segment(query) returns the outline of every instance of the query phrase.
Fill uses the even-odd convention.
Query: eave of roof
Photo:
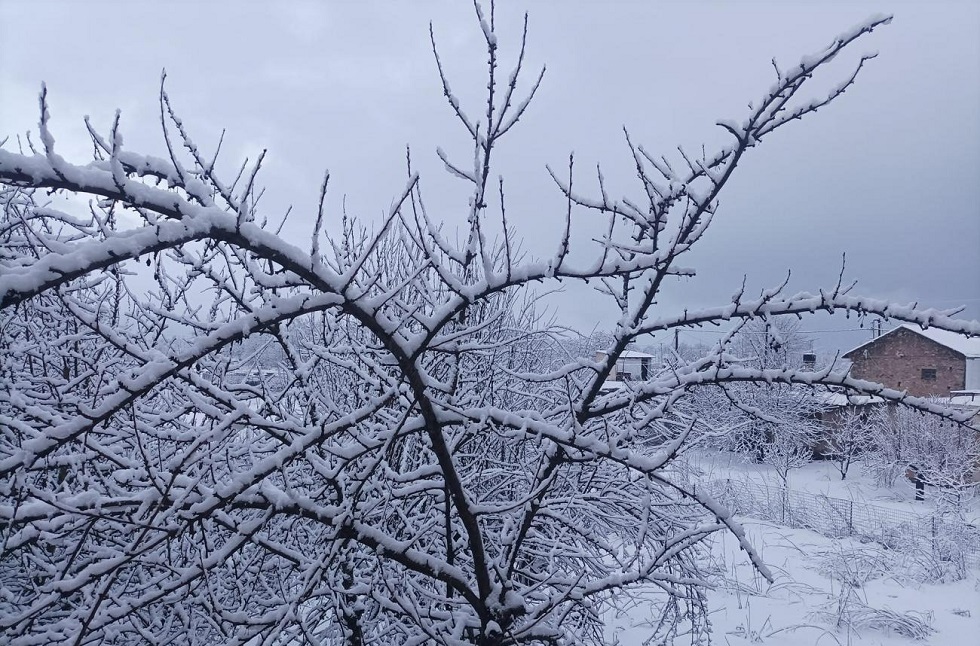
[[[636,351],[625,350],[621,353],[620,358],[655,358],[654,355]]]

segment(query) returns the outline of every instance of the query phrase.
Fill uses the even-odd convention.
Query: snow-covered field
[[[837,645],[842,646],[893,646],[919,644],[935,646],[980,646],[980,568],[973,564],[960,571],[926,553],[890,550],[877,543],[853,538],[830,538],[805,529],[795,529],[751,518],[742,518],[748,534],[777,579],[771,586],[752,567],[732,536],[719,533],[712,544],[711,566],[714,587],[708,594],[713,644],[732,646],[767,644],[791,646]],[[914,490],[903,481],[893,490],[879,488],[856,467],[843,483],[830,464],[816,462],[791,474],[790,487],[811,493],[844,498],[926,515],[934,512],[933,501],[914,502]],[[776,478],[766,467],[715,454],[692,458],[708,477],[737,479],[772,487],[777,486]],[[647,644],[652,631],[641,607],[610,621],[609,630],[623,646]],[[969,516],[980,517],[975,499],[966,506]],[[682,636],[674,643],[689,643]]]
[[[904,478],[899,478],[894,488],[880,487],[864,472],[860,463],[853,465],[844,480],[829,461],[814,461],[799,469],[789,471],[788,483],[791,490],[866,503],[891,510],[926,515],[935,513],[938,492],[932,487],[927,487],[925,501],[914,501],[915,491],[911,483]],[[753,463],[740,454],[713,452],[702,452],[688,455],[688,462],[698,469],[701,478],[706,480],[729,479],[771,487],[781,486],[773,468],[768,465]],[[967,522],[980,522],[980,495],[962,502],[962,512]]]

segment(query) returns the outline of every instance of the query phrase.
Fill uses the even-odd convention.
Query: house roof
[[[614,380],[605,380],[600,387],[600,393],[605,394],[625,389],[627,388],[627,384],[625,382]]]
[[[817,394],[817,399],[827,407],[860,406],[885,403],[884,399],[876,396],[848,394],[839,392],[822,392]]]
[[[862,344],[843,354],[846,359],[854,353],[879,341],[883,338],[901,329],[906,329],[961,354],[967,358],[980,358],[980,337],[967,337],[961,334],[936,328],[923,329],[919,326],[908,324],[903,324],[876,338]]]
[[[654,355],[641,352],[635,351],[624,350],[620,355],[620,359],[629,358],[655,358]],[[607,352],[603,350],[598,350],[597,355],[608,356]]]
[[[964,408],[980,408],[980,397],[969,394],[961,394],[957,395],[955,394],[947,399],[951,405]]]
[[[620,356],[620,358],[654,358],[654,355],[636,351],[623,351]]]

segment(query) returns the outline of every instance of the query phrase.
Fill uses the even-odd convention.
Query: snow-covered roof
[[[654,358],[654,355],[649,354],[641,352],[633,351],[623,351],[620,356],[620,358]]]
[[[849,395],[845,393],[837,392],[822,392],[817,395],[819,401],[823,404],[830,407],[855,406],[859,406],[884,403],[885,400],[879,397],[864,395]]]
[[[950,405],[965,408],[980,408],[980,395],[964,394],[954,394],[947,399]]]
[[[620,355],[620,359],[639,359],[648,358],[652,359],[656,357],[651,354],[635,351],[624,350]],[[603,350],[597,351],[597,356],[605,357],[609,354]]]
[[[628,385],[624,382],[615,380],[605,380],[600,388],[600,393],[604,394],[620,390],[626,389]]]
[[[876,338],[862,344],[847,352],[842,356],[846,357],[876,342],[900,329],[905,329],[914,332],[961,354],[968,358],[980,358],[980,337],[967,337],[961,334],[936,328],[923,329],[917,325],[904,324]]]

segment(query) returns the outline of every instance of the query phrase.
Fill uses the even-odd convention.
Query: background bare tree
[[[721,383],[692,399],[693,415],[708,423],[712,431],[706,439],[709,444],[718,448],[743,454],[755,461],[771,466],[785,486],[791,470],[803,466],[811,460],[814,447],[820,439],[819,415],[824,408],[814,389],[805,384],[762,382]],[[774,370],[803,370],[804,354],[812,352],[812,341],[800,332],[799,319],[783,317],[746,320],[722,343],[730,354],[725,360],[735,366],[764,372]]]
[[[492,7],[476,11],[487,54],[486,100],[475,118],[457,99],[432,39],[448,104],[467,139],[465,163],[439,149],[442,165],[472,188],[464,240],[453,245],[426,206],[417,171],[408,157],[406,183],[383,220],[370,228],[344,216],[339,235],[324,234],[329,176],[323,180],[307,246],[294,245],[259,210],[261,158],[244,162],[230,181],[216,173],[216,157],[195,144],[161,83],[160,116],[167,158],[139,155],[124,148],[119,113],[105,134],[86,122],[95,154],[87,164],[71,163],[57,154],[45,89],[40,96],[39,144],[18,151],[0,147],[0,180],[5,188],[0,275],[0,381],[0,573],[8,590],[0,598],[0,628],[8,644],[121,643],[500,644],[601,642],[608,609],[646,599],[658,613],[663,641],[683,630],[702,636],[707,627],[698,556],[711,533],[732,530],[763,576],[769,572],[727,510],[674,475],[671,464],[699,420],[680,405],[692,390],[728,384],[831,384],[906,402],[956,420],[945,408],[832,371],[737,364],[727,338],[707,353],[608,396],[599,391],[624,349],[644,334],[709,324],[844,309],[980,335],[980,324],[858,297],[844,284],[813,294],[784,295],[781,286],[753,298],[742,291],[720,308],[658,317],[653,306],[667,281],[693,273],[678,264],[709,229],[722,191],[741,159],[771,133],[826,106],[849,88],[870,57],[860,58],[826,96],[814,99],[802,90],[850,45],[889,20],[874,18],[835,38],[827,48],[775,73],[774,82],[739,121],[720,122],[732,141],[712,153],[656,156],[627,137],[640,197],[610,198],[600,171],[595,198],[579,190],[573,161],[552,175],[567,204],[563,231],[550,258],[523,258],[511,229],[503,181],[493,179],[494,153],[527,109],[544,75],[523,81],[526,28],[512,70],[502,73]],[[534,317],[529,287],[594,282],[621,316],[601,360],[574,356],[555,368],[556,331]],[[587,252],[572,254],[572,221],[583,213],[604,219],[608,228]],[[69,213],[47,197],[52,191],[90,199],[86,216]],[[136,272],[154,288],[137,289]]]
[[[899,477],[915,476],[925,484],[936,486],[935,492],[957,502],[964,493],[974,490],[977,486],[973,477],[980,465],[980,434],[974,427],[958,424],[905,407],[881,407],[869,420],[872,448],[867,457],[867,468],[882,482],[893,484]],[[943,403],[943,399],[935,399],[936,403]]]
[[[828,429],[821,435],[820,449],[824,456],[831,461],[844,481],[851,467],[859,460],[863,458],[873,459],[875,449],[874,438],[874,425],[879,413],[872,405],[855,405],[861,403],[857,402],[853,405],[843,407],[831,422]]]

